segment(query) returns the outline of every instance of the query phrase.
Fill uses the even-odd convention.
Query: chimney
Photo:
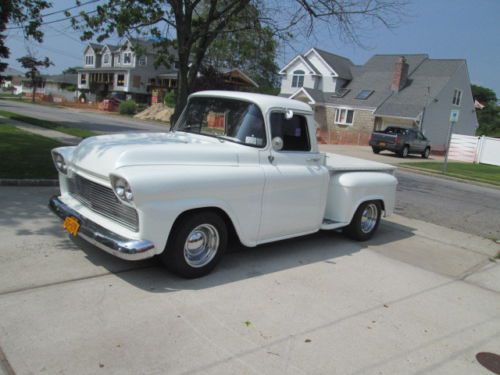
[[[395,92],[399,92],[405,85],[407,80],[408,74],[409,65],[408,65],[404,56],[400,56],[394,66],[393,78],[391,86],[391,90]]]

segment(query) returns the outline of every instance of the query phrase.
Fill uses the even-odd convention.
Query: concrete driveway
[[[182,280],[167,273],[154,260],[137,263],[127,263],[64,235],[60,223],[47,212],[46,203],[49,196],[57,192],[54,188],[0,188],[0,348],[0,367],[5,373],[28,374],[391,374],[419,373],[460,374],[489,374],[474,358],[478,352],[498,352],[500,347],[500,266],[491,259],[499,247],[491,241],[398,215],[385,221],[374,239],[366,243],[355,243],[334,232],[323,232],[310,236],[254,248],[232,248],[215,273],[198,280]]]

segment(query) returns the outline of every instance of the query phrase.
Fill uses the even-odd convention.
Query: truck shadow
[[[154,293],[162,293],[183,290],[198,290],[257,277],[263,276],[314,263],[323,262],[332,266],[332,272],[335,272],[336,260],[346,256],[350,256],[371,246],[378,246],[406,239],[413,236],[414,229],[398,224],[383,222],[374,238],[366,242],[354,242],[338,232],[322,231],[311,235],[263,245],[253,248],[248,248],[240,244],[232,244],[214,272],[202,278],[190,280],[180,278],[167,271],[160,263],[158,259],[131,263],[116,258],[77,238],[71,238],[72,242],[79,248],[86,253],[88,260],[98,266],[104,267],[126,282],[135,287]]]

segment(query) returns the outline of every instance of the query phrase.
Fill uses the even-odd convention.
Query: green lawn
[[[84,138],[97,135],[97,134],[89,130],[79,128],[75,128],[66,126],[49,121],[30,117],[8,111],[0,110],[0,115],[9,119],[20,121],[45,128],[62,132],[71,135],[79,137]]]
[[[469,180],[488,183],[500,186],[500,167],[491,165],[466,163],[460,162],[449,162],[446,175]],[[412,162],[408,163],[402,163],[401,166],[426,170],[430,172],[442,173],[443,163],[433,162]]]
[[[57,172],[53,164],[50,150],[56,147],[62,146],[62,144],[54,140],[22,131],[11,124],[0,124],[0,178],[8,178],[21,179],[38,178],[42,179],[49,178],[57,178]]]

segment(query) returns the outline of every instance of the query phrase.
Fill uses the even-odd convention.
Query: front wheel
[[[381,204],[377,201],[369,201],[361,204],[356,211],[349,225],[343,231],[351,238],[358,241],[365,241],[371,238],[379,226],[381,215]]]
[[[180,219],[172,229],[165,251],[160,256],[160,258],[167,268],[181,277],[190,278],[195,278],[203,276],[209,273],[213,270],[220,260],[227,247],[227,228],[225,222],[217,213],[210,211],[203,211],[188,214]]]
[[[426,159],[429,158],[430,153],[430,149],[428,146],[423,153],[422,152],[422,156],[421,154],[422,158]]]

